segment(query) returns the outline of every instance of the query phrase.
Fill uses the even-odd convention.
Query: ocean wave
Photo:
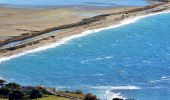
[[[148,60],[144,60],[141,62],[145,64],[149,64],[154,63],[152,61]]]
[[[114,98],[122,98],[124,100],[128,99],[122,94],[120,93],[122,92],[116,90],[136,90],[141,89],[141,87],[135,86],[97,86],[83,85],[77,85],[79,86],[75,85],[76,86],[72,85],[74,86],[56,86],[54,87],[58,90],[62,89],[75,90],[73,89],[79,87],[79,89],[85,88],[89,90],[94,90],[101,91],[100,93],[102,92],[102,98],[106,98],[106,100],[112,100]],[[101,96],[101,94],[98,94],[99,95]]]
[[[100,31],[109,29],[116,28],[129,24],[133,23],[137,21],[146,17],[147,17],[160,14],[169,13],[170,13],[170,11],[164,11],[162,12],[156,13],[145,15],[138,16],[130,18],[128,18],[122,21],[118,24],[109,26],[110,27],[96,29],[92,30],[88,30],[79,34],[77,34],[67,37],[64,38],[59,40],[59,41],[54,42],[56,43],[50,43],[45,45],[32,50],[25,51],[21,53],[14,55],[6,57],[1,57],[0,59],[0,63],[5,62],[3,61],[8,61],[8,60],[16,58],[22,56],[32,53],[33,53],[45,50],[52,48],[54,48],[61,45],[66,43],[73,39],[81,37],[86,36],[93,33],[100,32]]]
[[[141,87],[135,86],[99,86],[95,87],[91,87],[94,89],[97,89],[106,90],[106,94],[105,95],[107,99],[105,100],[112,100],[114,98],[120,98],[124,100],[128,99],[125,97],[125,96],[120,93],[122,92],[115,92],[118,90],[136,90],[141,89]]]
[[[135,86],[94,86],[96,87],[92,87],[90,88],[96,89],[109,90],[136,90],[141,89],[141,87]]]
[[[99,73],[95,73],[97,74],[92,74],[89,76],[96,76],[97,77],[104,76],[106,74]]]
[[[155,80],[152,80],[149,82],[153,83],[165,81],[170,81],[170,76],[163,76],[159,79]]]
[[[127,98],[120,93],[121,92],[115,93],[110,91],[106,91],[106,100],[112,100],[114,98],[120,98],[124,100],[127,99]]]
[[[82,64],[93,61],[98,61],[102,60],[109,59],[113,58],[115,56],[108,56],[104,57],[100,57],[92,59],[82,60],[80,63]]]

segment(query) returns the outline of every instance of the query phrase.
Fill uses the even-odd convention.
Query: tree
[[[3,86],[6,81],[1,79],[0,80],[0,86]]]
[[[22,100],[24,96],[23,92],[18,90],[13,90],[15,91],[11,91],[13,92],[9,94],[9,100]]]
[[[9,83],[4,86],[11,89],[19,89],[20,87],[20,85],[16,83]]]
[[[34,87],[34,88],[42,92],[42,94],[50,94],[44,87],[40,86],[38,86]]]
[[[0,90],[0,95],[5,97],[9,97],[8,96],[10,92],[10,90],[9,89],[5,87],[1,87]]]
[[[30,99],[42,98],[43,96],[42,91],[38,89],[33,89],[30,94]]]
[[[86,94],[84,100],[98,100],[96,96],[91,94]]]

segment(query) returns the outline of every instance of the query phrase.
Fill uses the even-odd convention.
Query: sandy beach
[[[16,48],[1,49],[0,55],[2,56],[0,57],[12,56],[10,57],[12,58],[16,56],[21,56],[25,54],[26,53],[21,53],[24,52],[29,53],[47,49],[51,45],[45,45],[48,44],[54,44],[56,45],[51,47],[54,47],[59,45],[63,42],[67,41],[73,38],[82,36],[86,34],[90,34],[91,32],[95,32],[101,30],[99,28],[107,27],[115,25],[118,25],[122,23],[122,21],[129,20],[139,16],[147,15],[157,13],[164,11],[168,11],[170,8],[170,3],[164,3],[160,4],[139,8],[135,7],[116,8],[98,9],[94,9],[86,10],[82,11],[82,9],[78,9],[78,10],[68,8],[48,9],[38,9],[34,10],[26,9],[19,9],[21,10],[16,9],[2,8],[1,9],[2,11],[6,11],[2,13],[10,12],[15,14],[11,15],[3,18],[1,14],[0,20],[3,20],[7,17],[5,25],[1,23],[2,28],[1,33],[9,33],[9,35],[5,34],[3,35],[7,36],[11,36],[10,33],[13,32],[13,35],[20,35],[28,32],[41,31],[41,30],[50,28],[55,26],[66,25],[66,24],[78,22],[85,18],[94,17],[92,16],[83,16],[87,14],[90,15],[90,14],[94,15],[96,14],[103,15],[93,18],[94,19],[100,18],[99,19],[99,20],[68,28],[61,29],[59,32],[55,32],[51,35],[41,38],[39,38],[35,40],[28,41],[24,43],[14,46]],[[11,59],[9,58],[4,58],[4,60],[7,59]],[[86,31],[88,30],[92,30],[94,31]],[[9,9],[7,10],[2,10],[3,9]],[[64,11],[61,13],[62,9]],[[99,29],[100,30],[94,30],[95,29]],[[56,41],[60,43],[57,44]],[[17,14],[17,17],[14,15]],[[25,13],[24,15],[21,13]],[[59,15],[58,17],[58,13],[60,13]],[[28,17],[23,17],[26,16]],[[10,20],[7,19],[9,18]],[[19,55],[14,55],[17,54]]]
[[[59,26],[61,25],[65,25],[70,23],[74,23],[82,20],[82,19],[91,17],[102,14],[114,12],[118,12],[127,9],[135,8],[133,7],[116,7],[100,8],[90,7],[85,8],[80,6],[81,7],[67,7],[49,8],[21,8],[9,7],[1,6],[0,9],[0,31],[0,35],[3,36],[18,36],[22,34],[30,32],[39,31],[53,27]]]
[[[94,7],[88,6],[90,7],[78,6],[73,6],[46,8],[22,8],[12,7],[0,6],[0,42],[2,42],[10,38],[17,37],[15,36],[20,36],[23,34],[27,34],[32,32],[36,32],[55,27],[72,23],[78,22],[85,18],[89,18],[97,15],[115,12],[119,12],[124,10],[127,9],[131,9],[136,7],[101,7],[103,8]]]

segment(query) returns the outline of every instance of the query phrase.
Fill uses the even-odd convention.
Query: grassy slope
[[[64,97],[59,97],[52,95],[48,95],[42,98],[37,99],[40,100],[70,100],[72,99],[62,98]],[[36,98],[35,100],[37,100]]]
[[[42,98],[34,99],[35,100],[70,100],[72,99],[62,98],[64,97],[59,97],[52,95],[48,95]],[[0,98],[0,100],[6,100],[8,99],[4,99]]]

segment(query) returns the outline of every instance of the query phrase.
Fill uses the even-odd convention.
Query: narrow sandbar
[[[62,31],[55,33],[54,34],[47,37],[38,39],[39,40],[29,41],[26,43],[15,46],[14,47],[2,50],[1,49],[0,55],[4,57],[4,56],[8,56],[17,54],[23,52],[27,50],[31,50],[49,43],[55,43],[56,41],[60,41],[60,40],[70,36],[77,35],[85,31],[90,30],[106,27],[110,27],[109,26],[118,24],[122,21],[128,19],[132,19],[137,16],[146,15],[160,12],[169,10],[170,8],[170,3],[169,2],[167,3],[156,4],[154,5],[138,8],[124,8],[120,10],[120,9],[115,11],[112,8],[113,12],[109,12],[104,11],[105,13],[99,16],[93,17],[89,19],[88,19],[81,21],[83,19],[80,19],[81,22],[75,23],[76,24],[71,24],[71,27],[69,27],[62,29]],[[67,25],[63,26],[61,27],[64,27],[69,26]]]

